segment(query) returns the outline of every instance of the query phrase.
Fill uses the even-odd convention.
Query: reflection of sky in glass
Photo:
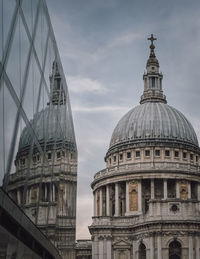
[[[52,72],[52,67],[53,61],[57,60],[60,68],[61,77],[64,78],[55,41],[53,33],[48,34],[50,26],[46,10],[43,5],[43,1],[30,0],[22,1],[22,13],[18,10],[15,27],[13,27],[11,44],[8,55],[8,59],[5,63],[5,75],[11,83],[7,82],[3,84],[3,80],[1,81],[0,94],[0,166],[1,170],[0,175],[0,183],[2,183],[2,179],[5,172],[12,173],[16,171],[14,163],[18,149],[19,142],[21,134],[25,126],[30,125],[27,129],[31,138],[34,134],[34,124],[29,124],[29,121],[34,118],[34,114],[41,111],[46,108],[49,102],[50,92],[50,82],[49,78]],[[4,8],[0,18],[3,23],[0,30],[0,39],[1,55],[3,48],[3,42],[5,43],[9,31],[16,4],[14,0],[2,0]],[[68,133],[68,138],[74,139],[73,125],[69,103],[66,83],[63,79],[61,83],[66,92],[67,102],[65,109],[66,118],[65,123],[65,128]],[[63,136],[67,133],[62,131],[62,124],[58,111],[58,116],[54,118],[58,132],[62,132]],[[36,144],[38,148],[38,152],[42,150],[37,139],[33,139],[31,144]],[[30,158],[32,158],[33,149],[30,149]],[[36,21],[37,10],[39,10],[37,23]],[[34,48],[31,47],[31,42],[34,42]],[[27,32],[25,23],[27,24],[29,32]],[[29,39],[29,34],[33,38]],[[36,24],[36,30],[33,29]],[[25,22],[23,19],[25,16]],[[2,63],[2,54],[1,61]]]
[[[1,49],[2,51],[2,45],[5,51],[6,45],[6,41],[7,43],[9,31],[12,20],[11,17],[13,16],[16,5],[16,1],[14,0],[1,0],[0,3],[1,7],[0,9],[1,29],[3,28],[3,32],[1,31],[0,37],[1,45]]]

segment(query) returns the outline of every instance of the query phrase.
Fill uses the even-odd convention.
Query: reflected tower
[[[10,174],[7,189],[9,194],[26,213],[31,220],[35,223],[59,250],[63,259],[71,259],[75,258],[75,254],[74,249],[75,245],[76,215],[76,199],[77,177],[77,151],[69,100],[68,92],[64,89],[64,80],[61,76],[59,63],[54,61],[52,67],[52,73],[50,76],[50,97],[46,107],[34,115],[33,119],[29,123],[22,131],[15,162],[16,168],[16,173]],[[34,131],[30,131],[31,127]]]

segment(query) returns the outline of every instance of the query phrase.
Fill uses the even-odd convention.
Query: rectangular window
[[[190,154],[190,160],[193,160],[193,154]]]
[[[170,150],[165,150],[165,156],[168,157],[170,156]]]
[[[179,152],[178,151],[174,151],[174,155],[177,159],[179,156]]]
[[[25,165],[25,159],[24,158],[20,160],[20,164],[23,165]]]
[[[48,153],[48,158],[50,161],[51,157],[51,153]]]
[[[113,157],[114,162],[116,162],[116,156]]]
[[[185,152],[183,152],[183,159],[186,159],[187,157],[187,153]]]
[[[145,150],[145,156],[148,156],[149,158],[150,154],[150,150]]]
[[[136,157],[140,157],[140,151],[136,151]]]
[[[197,183],[192,181],[191,184],[191,198],[193,199],[197,199]]]
[[[161,179],[155,179],[154,182],[155,193],[155,197],[156,199],[160,199],[164,197],[163,181],[162,179]]]
[[[167,182],[167,190],[168,198],[176,198],[176,181],[172,179],[169,179]]]
[[[36,163],[36,156],[33,156],[33,163]]]
[[[127,152],[127,158],[131,158],[131,152]]]
[[[152,88],[155,88],[155,77],[152,77]]]
[[[37,155],[37,159],[39,162],[40,159],[40,155]]]
[[[123,160],[123,154],[120,154],[119,156],[120,160]]]
[[[160,156],[160,150],[157,150],[156,148],[155,152],[155,156]]]
[[[61,153],[59,152],[57,152],[57,158],[60,158],[61,157]]]
[[[196,156],[196,162],[198,162],[198,156]]]

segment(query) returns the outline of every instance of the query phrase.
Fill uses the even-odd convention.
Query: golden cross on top
[[[154,38],[153,35],[152,33],[150,38],[147,39],[151,41],[151,44],[153,44],[154,40],[157,40],[157,38]]]

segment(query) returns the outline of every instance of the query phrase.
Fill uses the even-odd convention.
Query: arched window
[[[146,247],[142,242],[139,247],[139,259],[146,259]]]
[[[170,243],[169,246],[169,259],[181,259],[181,245],[178,241],[174,241]]]

